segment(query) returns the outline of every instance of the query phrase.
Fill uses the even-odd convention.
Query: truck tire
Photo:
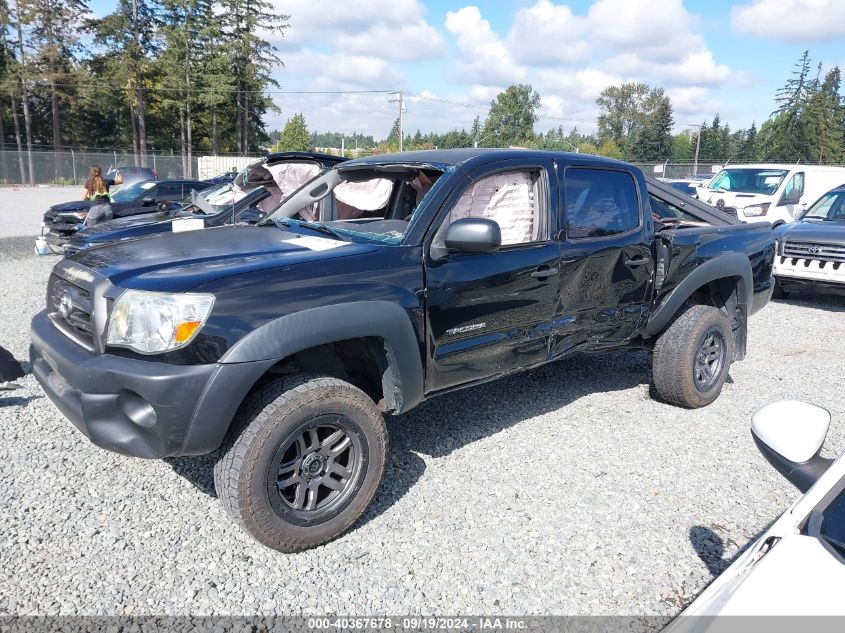
[[[382,478],[388,443],[383,416],[369,397],[357,387],[339,379],[312,374],[300,374],[272,382],[253,393],[240,408],[214,469],[215,489],[228,514],[243,528],[261,543],[282,552],[296,552],[322,544],[340,535],[358,519],[370,503]]]
[[[658,396],[664,401],[686,408],[700,408],[712,403],[719,395],[728,374],[734,351],[734,340],[728,317],[714,306],[694,305],[686,309],[657,339],[653,355],[653,382]]]

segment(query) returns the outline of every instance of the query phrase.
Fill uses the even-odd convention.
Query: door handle
[[[531,276],[537,278],[544,279],[557,274],[558,272],[558,268],[550,268],[544,267],[536,270],[531,273]]]
[[[651,261],[649,257],[637,257],[625,261],[625,265],[633,268],[642,266],[647,264]]]

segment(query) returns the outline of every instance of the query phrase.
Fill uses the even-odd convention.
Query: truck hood
[[[775,232],[775,238],[780,240],[785,239],[810,242],[832,243],[845,245],[845,222],[837,221],[805,220],[780,226]]]
[[[49,211],[56,213],[54,214],[71,213],[81,211],[87,211],[91,206],[91,201],[79,200],[56,204],[49,208]]]
[[[172,220],[171,216],[165,212],[152,213],[129,216],[115,219],[106,222],[102,222],[91,227],[86,228],[77,234],[79,238],[85,238],[91,236],[98,236],[103,234],[139,226],[158,223],[163,221]]]
[[[704,187],[697,188],[699,199],[717,208],[721,206],[738,208],[740,209],[748,206],[765,202],[772,202],[772,196],[761,194],[711,190]],[[723,204],[719,205],[719,200],[723,200]]]
[[[217,279],[271,268],[286,267],[302,263],[321,261],[368,252],[381,247],[285,231],[270,225],[260,227],[228,225],[215,228],[167,234],[112,243],[81,252],[71,257],[72,261],[91,269],[108,278],[114,285],[126,288],[175,292],[184,292],[201,284]]]

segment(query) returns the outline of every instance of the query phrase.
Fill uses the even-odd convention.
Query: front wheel
[[[734,340],[728,317],[714,306],[694,305],[685,310],[661,335],[655,345],[653,357],[653,378],[656,391],[660,398],[670,403],[687,408],[699,408],[710,404],[719,396],[729,371],[734,351]]]
[[[223,453],[214,470],[215,488],[228,513],[242,527],[260,542],[279,551],[295,552],[322,544],[341,534],[358,519],[372,500],[383,474],[387,448],[387,436],[383,417],[371,399],[359,389],[342,380],[311,374],[303,374],[271,383],[255,392],[242,407]]]

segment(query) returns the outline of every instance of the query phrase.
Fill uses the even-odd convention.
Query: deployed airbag
[[[473,183],[462,195],[451,212],[451,220],[470,217],[492,219],[500,225],[503,245],[529,242],[533,240],[535,219],[534,183],[531,172],[509,172],[490,176]]]

